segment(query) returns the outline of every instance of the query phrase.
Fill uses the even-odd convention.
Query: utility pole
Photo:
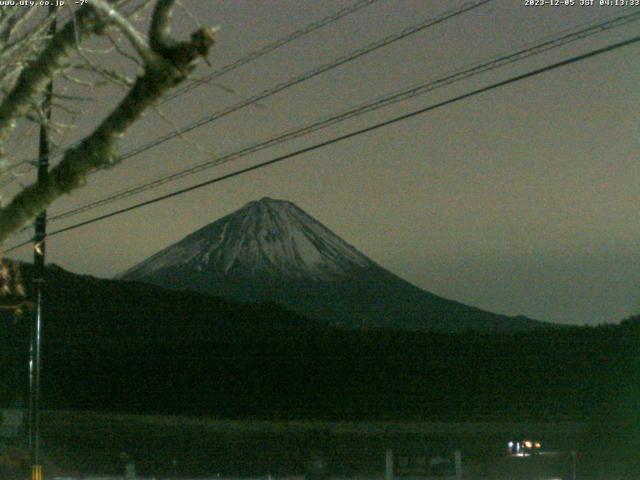
[[[44,209],[36,218],[34,224],[35,231],[34,242],[34,276],[33,285],[36,302],[36,309],[32,319],[30,341],[29,376],[29,442],[32,480],[42,480],[43,478],[40,450],[40,381],[43,301],[44,287],[45,245],[47,213]],[[53,90],[53,83],[51,79],[47,86],[42,103],[42,108],[44,119],[40,127],[39,139],[38,182],[43,183],[48,180],[50,143],[48,123],[51,117],[51,109]],[[53,36],[56,31],[56,8],[53,1],[49,7],[49,15],[52,19],[48,29],[48,35]]]

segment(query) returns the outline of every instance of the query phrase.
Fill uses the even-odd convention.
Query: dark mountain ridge
[[[262,330],[279,329],[313,329],[317,327],[316,323],[273,304],[246,304],[230,301],[191,291],[178,291],[136,282],[101,279],[88,275],[75,274],[55,265],[49,265],[45,270],[45,312],[44,333],[48,340],[75,342],[122,339],[151,341],[163,338],[171,339],[187,337],[216,338],[228,331],[233,331],[235,336],[244,332],[255,334]],[[27,292],[33,292],[33,280],[34,268],[32,264],[19,263],[19,267]],[[29,312],[25,312],[14,324],[28,325]],[[5,317],[11,314],[4,312]]]
[[[193,292],[174,291],[140,283],[97,279],[51,267],[46,271],[43,348],[43,403],[46,408],[133,412],[213,415],[228,418],[425,419],[430,418],[538,418],[589,415],[601,407],[636,375],[638,327],[630,322],[596,329],[578,327],[492,334],[467,331],[454,334],[383,329],[341,329],[316,323],[271,304],[238,304]],[[26,392],[29,313],[15,320],[4,310],[0,330],[0,403],[14,403],[16,391]],[[24,263],[21,268],[27,291],[31,293],[32,266]]]

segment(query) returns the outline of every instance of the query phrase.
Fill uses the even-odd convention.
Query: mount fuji
[[[118,279],[143,282],[180,290],[192,290],[245,302],[269,302],[282,305],[308,318],[332,325],[350,328],[391,328],[453,332],[468,330],[487,332],[527,330],[551,325],[520,316],[512,317],[492,313],[438,296],[418,288],[377,264],[291,202],[264,198],[249,203],[240,209],[198,230],[119,275]]]

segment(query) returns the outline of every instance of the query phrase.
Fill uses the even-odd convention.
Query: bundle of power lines
[[[515,51],[488,59],[399,91],[392,92],[335,114],[220,156],[213,157],[202,163],[111,194],[104,198],[81,205],[50,217],[49,221],[59,221],[152,189],[216,166],[239,159],[264,149],[304,136],[322,129],[431,91],[542,53],[561,46],[640,20],[640,12],[623,15],[559,34]],[[507,79],[410,112],[330,139],[215,178],[50,232],[47,237],[66,232],[210,185],[364,134],[485,92],[636,43],[640,38],[636,36],[627,40],[530,71]],[[219,111],[210,114],[169,134],[137,147],[122,155],[122,160],[131,158],[244,108],[363,56],[436,25],[488,4],[494,0],[480,0],[466,3],[459,7],[423,21],[297,76]],[[353,5],[267,45],[173,92],[163,102],[177,98],[297,39],[374,3],[378,0],[361,0]],[[29,240],[4,250],[8,252],[29,244]]]

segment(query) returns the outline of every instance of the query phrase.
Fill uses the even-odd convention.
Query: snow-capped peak
[[[267,277],[318,280],[326,280],[345,277],[360,269],[374,266],[374,263],[294,204],[290,202],[265,197],[258,201],[251,201],[239,210],[204,227],[122,274],[121,278],[140,278],[162,270],[176,268],[206,272],[225,277]]]

